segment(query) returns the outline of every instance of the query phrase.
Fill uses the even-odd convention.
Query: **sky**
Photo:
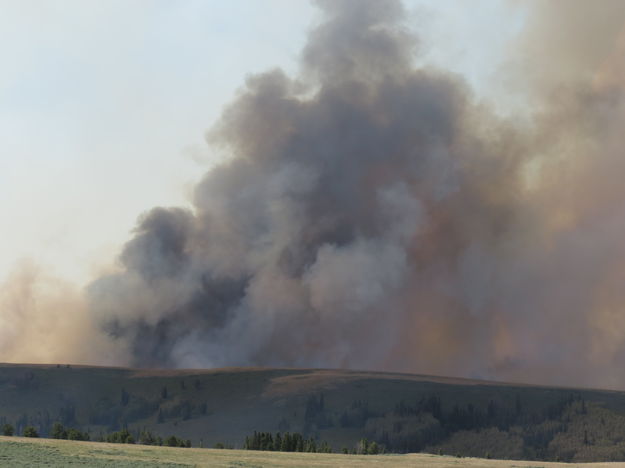
[[[153,206],[189,206],[192,187],[209,167],[225,157],[206,144],[204,136],[249,75],[278,67],[291,74],[297,72],[299,54],[308,32],[319,20],[318,10],[306,0],[158,1],[0,0],[0,56],[4,57],[0,83],[0,281],[24,263],[33,264],[55,276],[82,285],[104,271],[115,268],[115,259],[139,215]],[[407,2],[411,24],[421,37],[419,61],[463,74],[478,94],[496,86],[498,70],[507,44],[521,28],[523,13],[494,0],[473,1],[469,11],[462,0],[444,2],[420,0]]]
[[[546,0],[516,1],[353,0],[173,1],[0,1],[0,232],[0,362],[59,362],[146,367],[284,366],[383,370],[547,384],[625,388],[625,288],[624,136],[625,104],[625,4],[620,0]]]

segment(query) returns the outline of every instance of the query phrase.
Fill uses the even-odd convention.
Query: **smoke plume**
[[[86,312],[85,298],[79,289],[47,274],[31,262],[23,261],[14,270],[4,282],[0,284],[0,359],[5,362],[41,363],[114,364],[122,362],[126,357],[117,351],[113,343],[99,331]]]
[[[404,6],[393,0],[318,0],[325,19],[311,32],[301,57],[301,74],[293,78],[278,69],[248,77],[242,90],[207,134],[208,142],[229,155],[227,161],[211,169],[195,188],[193,209],[157,207],[143,214],[119,258],[120,270],[95,280],[87,289],[89,315],[125,363],[140,366],[203,367],[237,365],[345,367],[457,375],[547,383],[622,386],[625,382],[621,363],[625,355],[625,210],[624,100],[625,4],[616,0],[596,5],[582,0],[532,2],[523,35],[510,47],[509,69],[518,74],[510,91],[525,95],[530,125],[496,115],[475,99],[461,77],[439,70],[416,68],[413,63],[420,43],[406,27]]]

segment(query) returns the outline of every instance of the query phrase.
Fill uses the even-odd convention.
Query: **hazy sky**
[[[28,259],[55,275],[83,284],[102,268],[108,268],[141,213],[155,205],[187,205],[192,185],[219,156],[204,144],[204,134],[248,74],[276,67],[296,74],[296,62],[307,32],[317,19],[317,10],[306,0],[153,1],[81,0],[0,0],[0,53],[3,71],[0,75],[0,282],[18,263]],[[471,7],[463,0],[447,1],[408,1],[413,27],[422,39],[420,61],[462,72],[478,92],[493,85],[507,43],[519,28],[523,14],[496,0],[471,1]]]
[[[236,0],[227,2],[178,0],[0,0],[0,281],[0,362],[71,362],[142,366],[201,367],[259,365],[368,368],[544,383],[596,385],[623,389],[625,346],[625,248],[623,125],[625,118],[625,3],[619,0],[416,0],[343,0]],[[211,141],[221,148],[204,143],[210,128]]]

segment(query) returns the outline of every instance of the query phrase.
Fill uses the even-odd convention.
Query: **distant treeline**
[[[285,452],[333,453],[332,447],[329,443],[324,441],[319,443],[312,437],[306,439],[301,433],[291,433],[287,432],[283,434],[279,432],[274,434],[270,432],[256,432],[255,430],[254,435],[246,437],[243,447],[246,450],[278,451]],[[345,447],[340,451],[345,454],[357,454],[372,455],[385,453],[386,449],[374,441],[370,442],[366,439],[361,439],[356,446],[351,450]]]
[[[255,431],[253,435],[246,437],[243,448],[246,450],[279,451],[284,452],[301,452],[324,453],[332,453],[332,448],[326,441],[318,444],[314,438],[305,438],[299,433],[276,433],[275,435],[269,432],[257,432]]]
[[[92,441],[99,442],[130,444],[154,445],[163,446],[191,448],[191,440],[185,440],[174,435],[172,435],[164,439],[145,430],[141,432],[137,440],[127,428],[97,437]],[[74,428],[67,428],[57,421],[53,424],[50,436],[54,439],[62,439],[80,441],[90,441],[92,436],[87,432],[83,432]],[[26,426],[21,434],[25,437],[38,438],[40,433],[32,426]],[[7,436],[12,436],[16,433],[13,425],[7,423],[2,426],[2,435]]]
[[[484,408],[471,403],[464,405],[454,404],[449,408],[445,409],[439,396],[435,395],[421,398],[412,404],[402,401],[397,404],[392,414],[375,420],[380,423],[378,427],[373,424],[369,425],[369,436],[392,452],[418,452],[447,440],[455,433],[476,432],[492,428],[506,433],[512,429],[522,437],[527,458],[545,458],[546,448],[557,433],[566,430],[566,421],[563,417],[564,413],[574,406],[579,413],[586,413],[586,402],[578,395],[570,394],[546,405],[542,409],[525,408],[518,394],[511,405],[506,406],[498,404],[490,399]],[[388,427],[381,423],[385,420],[394,422],[390,430],[381,428]]]
[[[456,395],[444,401],[440,394],[421,395],[413,400],[401,400],[385,411],[371,409],[367,401],[358,399],[342,410],[328,405],[326,397],[322,394],[308,396],[303,416],[303,436],[291,434],[299,442],[287,446],[288,450],[282,448],[282,441],[276,443],[277,434],[258,433],[246,439],[246,447],[256,450],[307,451],[311,443],[310,435],[328,429],[359,429],[362,438],[350,450],[342,449],[351,453],[381,453],[386,452],[401,453],[426,451],[451,455],[494,456],[505,458],[510,454],[527,459],[571,460],[573,451],[565,452],[550,445],[554,440],[560,445],[561,435],[574,430],[571,425],[572,418],[583,417],[588,411],[586,401],[578,394],[573,393],[550,397],[543,402],[531,401],[525,404],[520,393],[513,393],[510,397],[460,403]],[[579,446],[592,446],[591,430],[580,435]],[[279,423],[280,428],[289,427],[289,421],[284,419]],[[495,443],[489,434],[496,436],[497,440],[507,445]]]

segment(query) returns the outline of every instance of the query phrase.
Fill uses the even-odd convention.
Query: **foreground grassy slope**
[[[92,439],[126,426],[136,435],[145,428],[162,437],[173,434],[192,441],[194,446],[212,447],[217,441],[240,449],[246,436],[254,431],[281,432],[290,431],[330,442],[335,450],[352,449],[362,437],[378,441],[400,451],[437,453],[481,457],[575,461],[625,461],[625,396],[623,392],[550,388],[400,374],[325,370],[271,369],[244,369],[153,371],[127,369],[48,365],[0,365],[0,425],[7,422],[16,426],[19,434],[26,425],[34,425],[45,437],[55,421],[90,433]]]
[[[0,437],[0,466],[39,468],[60,468],[70,466],[92,467],[96,468],[107,467],[170,468],[194,467],[253,468],[278,467],[371,467],[456,468],[461,466],[474,468],[553,467],[615,468],[625,464],[613,463],[572,464],[501,460],[490,460],[421,454],[364,456],[352,455],[263,452],[233,450],[186,449],[84,442],[61,441],[46,439],[31,439]]]

